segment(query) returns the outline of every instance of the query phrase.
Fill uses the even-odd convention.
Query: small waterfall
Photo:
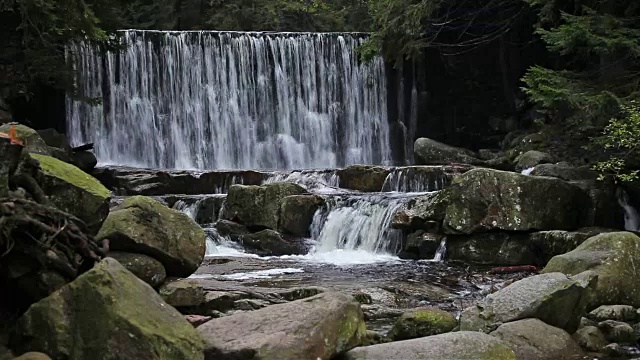
[[[122,32],[121,43],[127,47],[122,53],[103,52],[88,43],[80,42],[67,46],[67,58],[77,71],[76,83],[81,97],[102,99],[102,103],[93,105],[67,98],[67,129],[73,145],[94,142],[96,156],[102,163],[151,168],[182,169],[276,169],[333,168],[356,164],[385,164],[391,161],[385,71],[382,57],[366,63],[359,61],[356,48],[366,40],[365,34],[309,33],[271,33],[200,31],[177,32],[128,30]]]
[[[432,261],[437,262],[441,262],[443,261],[446,254],[447,249],[446,244],[446,238],[443,238],[441,241]]]
[[[183,200],[177,200],[173,206],[173,209],[177,210],[187,215],[192,219],[195,221],[199,209],[200,203],[200,201],[196,201],[192,203],[188,203]]]
[[[521,172],[521,174],[526,175],[530,175],[535,168],[536,167],[532,167],[524,169]]]
[[[427,171],[423,168],[415,167],[405,167],[401,168],[397,168],[392,170],[386,178],[381,191],[412,192],[424,192],[441,190],[446,185],[446,177],[442,171]]]
[[[316,212],[311,227],[312,238],[317,239],[317,245],[310,255],[313,257],[330,259],[330,262],[335,262],[335,257],[343,257],[345,263],[367,261],[361,257],[370,258],[379,255],[388,257],[393,256],[400,250],[402,232],[389,227],[395,213],[404,203],[410,200],[411,196],[406,194],[397,193],[395,194],[376,194],[341,196],[330,200],[326,206]]]
[[[630,200],[628,194],[624,189],[618,188],[616,192],[618,200],[619,205],[624,209],[624,213],[625,230],[632,231],[640,231],[640,215],[636,209],[631,205]]]

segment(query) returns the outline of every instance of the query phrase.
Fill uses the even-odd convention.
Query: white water
[[[368,63],[360,63],[355,48],[366,39],[360,35],[309,33],[258,33],[202,31],[190,32],[129,31],[122,32],[122,43],[128,47],[121,55],[110,52],[103,57],[93,46],[82,42],[68,47],[68,56],[81,75],[76,80],[80,95],[102,99],[102,105],[89,105],[69,98],[67,102],[67,126],[72,145],[94,142],[96,155],[102,164],[115,164],[151,168],[205,169],[265,169],[332,168],[353,164],[385,164],[391,160],[387,114],[386,80],[383,61],[379,57]]]
[[[535,168],[536,167],[532,167],[524,169],[521,172],[521,174],[526,175],[530,175]]]
[[[324,190],[327,188],[337,188],[339,185],[339,178],[335,171],[319,170],[300,170],[296,171],[278,173],[274,174],[262,183],[267,184],[277,182],[291,182],[302,186],[307,189],[320,190]]]
[[[189,216],[190,218],[195,220],[197,213],[199,209],[200,202],[199,200],[194,202],[190,204],[182,200],[178,200],[173,206],[173,209],[177,210]]]
[[[395,257],[401,245],[401,231],[390,228],[391,222],[396,211],[416,194],[398,193],[378,193],[370,194],[341,196],[329,200],[328,205],[316,212],[311,227],[312,238],[317,241],[317,246],[307,255],[323,262],[344,264],[349,263],[364,263],[377,262],[383,258],[389,260]]]
[[[443,171],[438,171],[435,167],[433,172],[424,171],[424,167],[413,168],[415,167],[405,167],[400,169],[395,168],[390,172],[385,181],[381,190],[384,191],[407,192],[423,192],[441,190],[445,185],[445,176]]]
[[[636,209],[631,205],[627,192],[620,188],[616,191],[619,205],[623,208],[625,214],[624,215],[625,230],[632,231],[640,231],[640,215]]]
[[[443,261],[446,254],[447,249],[446,246],[446,238],[443,238],[436,252],[432,261],[436,262],[440,262]]]

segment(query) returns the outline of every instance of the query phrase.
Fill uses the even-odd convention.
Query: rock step
[[[394,191],[411,192],[434,191],[442,189],[450,183],[453,176],[470,170],[473,166],[465,165],[413,166],[395,167],[371,166],[356,165],[340,169],[281,171],[239,170],[207,171],[189,171],[144,169],[116,166],[109,166],[94,169],[93,175],[117,195],[124,196],[139,195],[156,196],[172,194],[196,195],[203,194],[224,194],[232,184],[257,185],[279,181],[295,182],[308,188],[321,186],[338,187],[345,189],[367,192]]]

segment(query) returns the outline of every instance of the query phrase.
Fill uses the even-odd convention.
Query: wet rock
[[[362,165],[354,165],[346,168],[337,170],[337,174],[339,177],[339,186],[342,188],[365,192],[377,192],[381,191],[386,179],[390,172],[388,168],[378,166]]]
[[[623,357],[627,354],[625,350],[621,345],[616,343],[606,345],[603,349],[603,353],[611,357],[618,358]]]
[[[97,240],[110,239],[111,250],[139,253],[150,256],[160,261],[166,269],[167,276],[187,277],[197,270],[205,255],[205,233],[193,220],[186,215],[178,211],[170,209],[158,201],[151,198],[140,196],[135,196],[125,200],[122,204],[113,209],[104,223],[97,236]]]
[[[232,184],[239,183],[250,185],[259,185],[268,177],[270,173],[247,170],[200,172],[151,170],[118,166],[95,168],[92,174],[110,189],[114,190],[118,195],[144,195],[148,196],[172,194],[195,195],[225,193]]]
[[[28,153],[32,154],[51,155],[49,148],[45,142],[38,133],[34,130],[24,125],[19,124],[15,124],[16,133],[18,138],[24,143],[24,148]],[[11,124],[0,125],[0,133],[8,133],[11,127]]]
[[[51,360],[51,358],[47,355],[43,353],[39,352],[28,352],[24,354],[13,359],[16,360]]]
[[[558,327],[572,333],[577,329],[582,315],[585,311],[587,299],[586,295],[595,281],[579,281],[571,279],[560,273],[549,273],[534,276],[517,281],[489,295],[476,305],[464,310],[460,318],[460,330],[489,332],[494,330],[498,324],[529,318],[536,318],[545,322],[550,325]]]
[[[432,259],[440,246],[441,242],[444,237],[442,234],[437,234],[425,232],[423,229],[408,235],[406,241],[403,246],[403,252],[398,256],[413,259]]]
[[[189,279],[176,279],[167,282],[160,287],[159,293],[165,302],[174,307],[195,307],[201,305],[205,302],[205,293],[203,288],[198,281]]]
[[[563,254],[573,250],[589,238],[604,232],[612,232],[613,230],[595,227],[588,227],[573,231],[553,230],[530,233],[528,243],[535,253],[538,259],[537,264],[541,265],[545,265],[555,256]]]
[[[366,334],[366,339],[362,345],[367,346],[385,343],[392,341],[378,332],[368,330]]]
[[[401,359],[409,360],[416,359],[463,360],[515,360],[516,356],[507,343],[493,336],[477,332],[459,331],[421,338],[356,348],[346,353],[344,360],[378,360]]]
[[[277,230],[278,228],[280,209],[282,200],[288,196],[305,194],[306,190],[301,186],[291,183],[281,182],[258,186],[234,185],[230,187],[227,197],[223,218],[237,222],[250,228],[258,230],[265,229]]]
[[[537,319],[524,319],[513,322],[503,324],[490,334],[508,343],[515,353],[518,360],[568,360],[572,359],[576,360],[583,359],[584,355],[580,347],[572,338],[570,334],[563,330],[549,325]]]
[[[529,265],[538,263],[538,256],[534,248],[529,245],[529,235],[525,233],[492,232],[466,235],[449,235],[446,237],[447,247],[447,258],[450,260],[457,260],[472,264],[489,265],[509,266],[514,265]]]
[[[388,336],[395,341],[404,340],[440,334],[452,331],[457,325],[457,321],[453,315],[441,309],[430,307],[411,310],[404,313],[395,323]]]
[[[638,319],[638,315],[637,311],[634,307],[627,305],[603,305],[593,310],[588,314],[588,318],[599,322],[607,320],[613,320],[625,322],[633,322]]]
[[[279,216],[279,228],[282,232],[296,236],[303,237],[310,237],[309,229],[313,220],[314,215],[319,208],[323,205],[324,201],[320,196],[312,195],[294,195],[282,198]]]
[[[56,359],[183,359],[187,360],[202,359],[203,344],[196,331],[175,309],[165,303],[151,287],[138,279],[114,259],[106,258],[92,269],[50,296],[32,305],[17,323],[15,334],[12,338],[12,348],[20,351],[31,350],[46,353]]]
[[[212,317],[211,316],[193,315],[185,315],[185,319],[195,328],[196,328],[201,325],[202,325],[212,319]]]
[[[364,315],[366,321],[374,320],[387,319],[395,319],[400,317],[404,313],[402,309],[387,307],[379,305],[374,305],[368,304],[362,306],[362,308]]]
[[[240,224],[227,220],[218,220],[215,225],[216,229],[220,235],[225,236],[229,236],[236,237],[242,235],[250,234],[250,231],[244,226]]]
[[[393,228],[407,230],[421,230],[437,232],[440,228],[438,222],[444,219],[447,204],[438,193],[429,193],[429,194],[418,196],[409,201],[404,207],[395,214],[391,225]]]
[[[73,164],[82,170],[86,172],[90,172],[94,169],[98,162],[96,157],[94,153],[89,151],[78,151],[74,152],[71,159]]]
[[[201,200],[199,203],[198,209],[196,213],[195,220],[198,224],[208,224],[215,223],[219,216],[221,210],[222,210],[225,199],[225,197],[217,196],[215,197],[207,197]]]
[[[593,320],[587,319],[589,318],[582,317],[580,321],[580,323],[579,328],[583,328],[589,326],[597,326],[597,324],[598,322]]]
[[[300,287],[296,288],[288,289],[280,294],[280,297],[288,301],[293,301],[310,297],[317,295],[326,291],[325,289],[317,287]],[[354,298],[361,303],[364,303],[358,299],[361,298],[354,293]],[[360,293],[364,296],[368,294],[364,294]]]
[[[589,196],[591,202],[588,209],[586,220],[589,226],[594,226],[617,229],[624,228],[624,210],[618,202],[618,185],[610,179],[605,179],[604,181],[594,180],[590,180],[572,181],[571,183],[583,189]]]
[[[302,241],[298,239],[285,238],[277,232],[272,230],[267,229],[255,233],[243,235],[239,237],[239,242],[250,252],[263,256],[301,255],[306,253],[307,249]]]
[[[557,179],[527,176],[515,173],[488,169],[473,169],[455,178],[451,186],[437,194],[430,207],[432,212],[438,214],[434,209],[446,204],[444,220],[444,232],[452,234],[460,233],[467,234],[477,232],[501,230],[512,231],[551,230],[570,230],[583,227],[589,203],[589,197],[582,189]],[[431,213],[425,212],[423,217],[432,218]]]
[[[614,304],[630,305],[636,307],[640,307],[640,284],[637,280],[640,276],[640,269],[636,265],[636,259],[640,258],[640,238],[631,232],[614,232],[597,235],[588,239],[571,252],[553,257],[542,271],[548,273],[561,272],[571,276],[589,270],[598,276],[597,286],[590,297],[589,308],[593,309],[601,305]]]
[[[622,322],[611,320],[606,320],[601,322],[597,325],[599,330],[603,333],[606,339],[610,342],[622,344],[635,344],[637,339],[633,328],[629,324]]]
[[[480,164],[483,162],[476,158],[474,153],[469,150],[452,146],[427,138],[418,138],[414,144],[414,151],[416,158],[416,163],[419,165],[440,165],[453,163],[468,164]]]
[[[516,163],[516,170],[520,171],[521,170],[535,167],[536,165],[554,162],[552,156],[546,153],[535,150],[530,150],[520,155],[515,159]]]
[[[110,192],[94,178],[76,167],[49,156],[34,154],[30,155],[39,161],[42,170],[36,179],[45,193],[56,207],[75,216],[84,221],[91,230],[97,232],[109,212],[109,204]]]
[[[139,278],[151,286],[156,288],[162,284],[166,278],[166,272],[164,266],[157,260],[151,257],[141,254],[129,253],[125,252],[111,251],[108,256],[115,259],[119,262],[126,268]]]
[[[586,326],[576,331],[572,338],[584,349],[588,351],[599,352],[607,345],[607,341],[602,333],[597,327],[593,326]]]
[[[338,354],[360,345],[365,341],[366,331],[360,304],[350,296],[334,292],[327,292],[313,297],[283,304],[279,304],[246,313],[240,313],[209,321],[197,329],[205,341],[205,359],[233,359],[246,358],[267,360],[294,359],[305,360],[330,359]]]

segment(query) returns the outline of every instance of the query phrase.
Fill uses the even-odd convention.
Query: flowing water
[[[635,207],[631,205],[629,197],[627,192],[621,188],[616,191],[619,205],[623,208],[624,212],[624,222],[625,230],[632,231],[640,231],[640,215]]]
[[[73,145],[94,142],[96,154],[101,163],[153,168],[196,169],[267,169],[332,168],[353,164],[385,164],[391,160],[387,114],[385,67],[380,57],[366,63],[359,62],[355,48],[365,40],[365,35],[354,34],[218,32],[214,31],[181,32],[140,31],[122,31],[122,44],[128,47],[121,53],[109,52],[103,55],[97,48],[82,42],[68,46],[68,58],[80,72],[76,82],[81,96],[103,100],[101,104],[92,105],[69,98],[67,102],[67,128]]]

